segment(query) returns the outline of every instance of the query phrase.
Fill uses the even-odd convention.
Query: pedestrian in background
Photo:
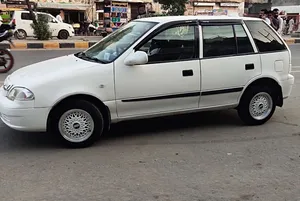
[[[270,24],[271,23],[269,18],[268,17],[268,12],[270,12],[266,9],[262,9],[259,14],[259,18],[260,18],[266,21],[267,24]]]
[[[59,22],[63,22],[63,10],[60,10],[60,12],[56,17],[56,18]]]
[[[276,30],[279,35],[282,35],[283,34],[283,30],[284,24],[283,20],[279,15],[279,11],[276,7],[273,11],[273,16],[271,20],[271,26]]]
[[[295,22],[293,17],[291,17],[288,23],[288,28],[289,26],[288,30],[288,34],[292,34],[293,32],[293,30]]]

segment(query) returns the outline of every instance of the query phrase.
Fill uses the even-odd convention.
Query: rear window
[[[286,50],[286,47],[280,38],[274,32],[268,25],[261,21],[244,21],[247,26],[252,36],[259,51],[260,52],[269,52]]]

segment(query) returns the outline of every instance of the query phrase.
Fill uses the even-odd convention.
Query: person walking
[[[288,23],[289,27],[288,30],[288,34],[292,34],[293,32],[293,30],[295,22],[293,18],[294,17],[291,17]]]
[[[56,18],[59,22],[63,22],[63,10],[60,10],[60,12],[56,17]]]
[[[259,18],[260,18],[266,21],[267,24],[270,24],[271,22],[269,18],[268,17],[268,10],[266,9],[262,9],[259,14]]]
[[[284,24],[283,20],[279,15],[279,11],[276,7],[273,11],[273,16],[271,22],[271,26],[276,30],[279,35],[282,35],[283,33],[283,28]]]

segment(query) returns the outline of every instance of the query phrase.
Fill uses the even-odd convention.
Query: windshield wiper
[[[108,63],[104,61],[97,58],[88,57],[89,60],[90,58],[90,60],[98,62],[103,64]]]
[[[74,55],[82,59],[89,61],[93,61],[105,64],[106,63],[108,63],[97,58],[87,56],[85,52],[80,52],[78,53],[77,53]]]

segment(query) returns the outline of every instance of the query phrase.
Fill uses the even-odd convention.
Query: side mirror
[[[128,66],[140,65],[145,64],[148,62],[148,57],[147,53],[146,53],[142,51],[137,51],[132,54],[131,54],[124,60],[124,64]]]

